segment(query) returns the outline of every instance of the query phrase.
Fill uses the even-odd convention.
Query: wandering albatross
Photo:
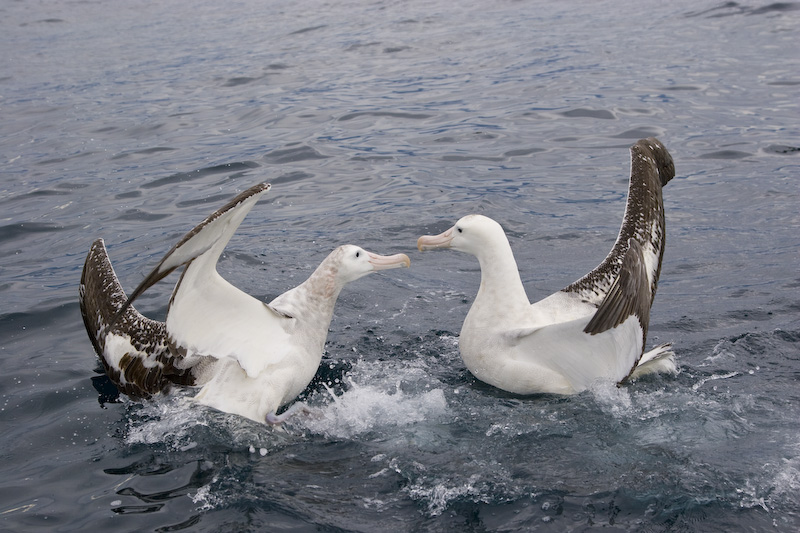
[[[598,380],[621,383],[630,378],[653,372],[676,372],[674,357],[669,344],[661,345],[644,354],[651,305],[655,296],[664,252],[665,227],[662,188],[674,175],[674,163],[667,149],[655,137],[637,141],[631,148],[631,172],[627,203],[621,229],[612,250],[599,266],[562,290],[531,304],[524,289],[510,244],[500,224],[483,215],[467,215],[441,235],[421,236],[417,243],[419,251],[448,248],[476,255],[481,269],[480,288],[463,324],[458,347],[465,365],[476,378],[498,388],[517,394],[551,393],[572,394],[585,390]]]
[[[239,290],[220,276],[216,269],[219,256],[248,212],[270,187],[269,183],[261,183],[243,192],[190,231],[165,256],[128,298],[111,265],[103,240],[97,239],[90,248],[83,270],[79,292],[80,308],[89,337],[108,375],[123,393],[136,397],[147,397],[180,385],[201,387],[194,399],[199,403],[263,423],[280,423],[295,410],[294,406],[279,416],[276,411],[299,395],[313,378],[320,363],[336,300],[344,285],[374,271],[410,266],[406,254],[381,256],[352,245],[340,246],[328,255],[306,281],[280,295],[267,304]],[[186,266],[172,293],[165,323],[142,316],[131,304],[145,290],[181,266]]]

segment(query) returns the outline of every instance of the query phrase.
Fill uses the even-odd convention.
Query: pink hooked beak
[[[452,242],[454,230],[451,228],[438,235],[426,235],[419,237],[417,244],[417,248],[422,251],[445,248],[449,248]]]
[[[407,255],[401,253],[389,256],[384,256],[368,252],[369,262],[376,271],[404,267],[410,267],[410,261]]]

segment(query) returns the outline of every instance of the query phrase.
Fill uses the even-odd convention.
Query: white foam
[[[777,465],[777,470],[770,484],[772,488],[769,492],[768,502],[774,506],[778,506],[783,499],[794,500],[800,491],[800,443],[796,443],[787,454],[792,457],[781,459],[781,463]]]
[[[197,505],[196,511],[208,511],[214,509],[223,500],[213,492],[211,487],[212,483],[199,488],[194,495],[188,494],[189,498]]]
[[[363,385],[351,381],[350,387],[342,396],[334,397],[327,406],[319,408],[315,415],[305,418],[302,425],[310,431],[337,438],[350,438],[380,428],[404,426],[439,417],[447,413],[447,403],[442,389],[435,389],[419,393],[407,393],[397,384],[390,388],[380,384],[374,385]]]
[[[601,407],[605,411],[618,418],[628,416],[631,410],[632,403],[629,391],[625,388],[619,387],[614,383],[606,380],[597,380],[589,389],[595,400]]]
[[[177,451],[186,451],[198,445],[192,438],[192,433],[197,425],[208,426],[207,410],[193,404],[187,394],[172,394],[168,396],[159,396],[144,403],[141,410],[137,412],[138,416],[129,417],[126,441],[130,444],[151,444],[162,443]]]
[[[775,494],[780,495],[795,495],[800,493],[800,457],[796,457],[791,459],[784,459],[784,463],[781,467],[774,480]]]
[[[369,432],[410,425],[425,421],[437,420],[447,415],[449,411],[442,384],[431,377],[423,362],[410,364],[406,361],[395,364],[388,362],[372,362],[358,361],[345,379],[348,389],[340,396],[335,396],[331,391],[318,393],[311,403],[315,412],[309,417],[297,416],[298,421],[306,430],[336,438],[349,438]]]
[[[740,375],[741,373],[736,371],[720,374],[715,374],[708,377],[700,380],[692,386],[692,390],[696,391],[701,387],[708,382],[723,379],[728,379]]]
[[[477,474],[471,476],[466,482],[453,485],[449,485],[446,483],[438,483],[429,487],[418,484],[410,486],[407,491],[413,499],[427,502],[427,511],[429,515],[436,516],[445,511],[451,502],[461,499],[469,499],[473,501],[481,501],[487,499],[484,493],[492,493],[485,487],[481,486],[480,480],[481,476]]]

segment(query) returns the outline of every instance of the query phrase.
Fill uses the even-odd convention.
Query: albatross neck
[[[290,315],[304,318],[318,324],[325,324],[324,328],[326,332],[333,315],[335,304],[343,287],[338,281],[336,276],[337,270],[333,262],[326,259],[318,267],[304,282],[280,296],[273,302],[280,309],[284,303],[290,303],[290,308],[285,310]]]
[[[496,241],[490,246],[482,250],[478,257],[481,269],[481,284],[475,302],[475,307],[490,309],[505,309],[511,312],[519,312],[530,307],[530,303],[521,280],[516,262],[512,251],[507,239]]]

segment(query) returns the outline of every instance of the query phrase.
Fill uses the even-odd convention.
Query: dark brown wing
[[[194,380],[190,369],[182,369],[175,366],[181,361],[169,350],[165,323],[146,318],[130,305],[123,310],[127,297],[112,267],[103,240],[98,238],[92,245],[85,261],[79,289],[79,303],[85,327],[94,348],[109,377],[122,392],[134,397],[147,397],[155,393],[167,391],[173,384],[192,385]]]
[[[617,277],[612,284],[599,308],[585,328],[584,332],[594,335],[611,329],[621,324],[633,314],[637,317],[646,336],[649,319],[651,300],[650,289],[641,245],[632,238]]]

